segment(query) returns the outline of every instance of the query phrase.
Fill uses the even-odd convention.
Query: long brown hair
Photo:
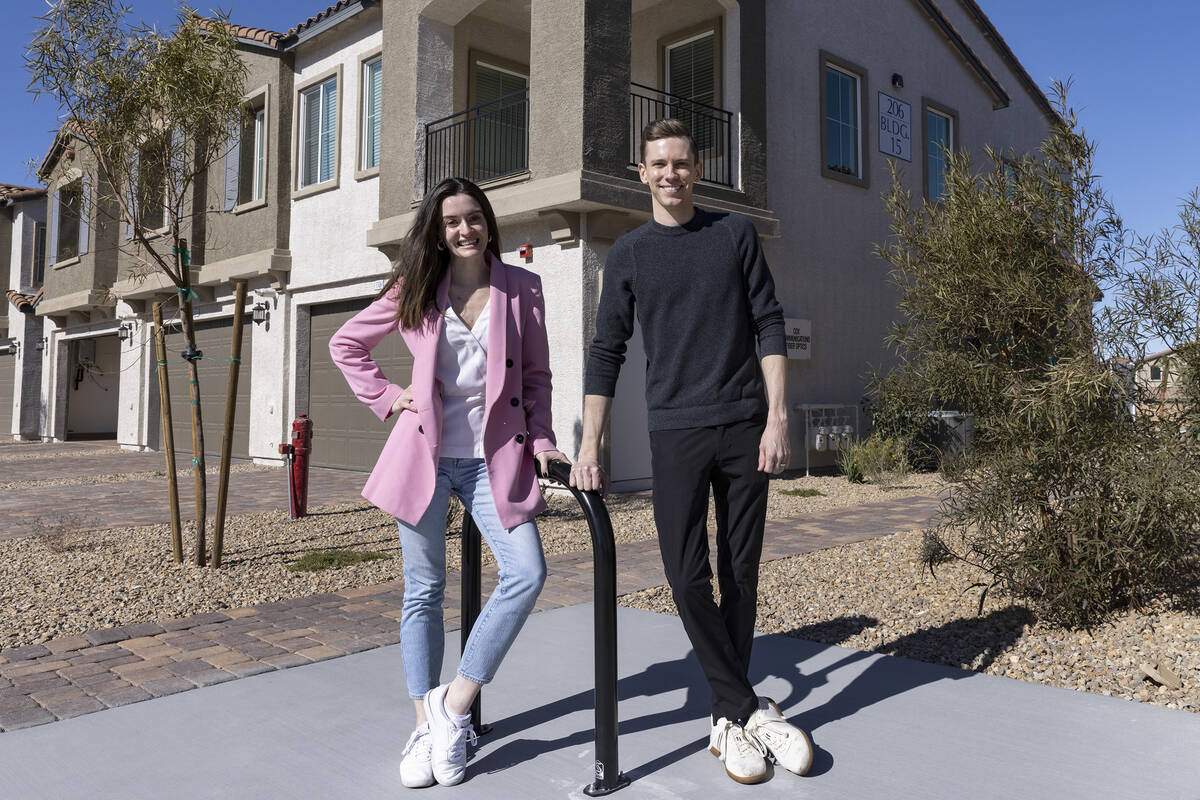
[[[442,204],[445,199],[462,193],[473,198],[480,206],[488,228],[488,241],[485,248],[499,260],[501,253],[498,227],[493,209],[485,194],[475,183],[460,177],[451,177],[443,180],[425,195],[409,231],[401,244],[400,254],[394,265],[391,277],[379,296],[386,296],[398,282],[396,319],[403,329],[417,329],[428,322],[436,304],[436,292],[449,267],[450,255],[444,243]]]

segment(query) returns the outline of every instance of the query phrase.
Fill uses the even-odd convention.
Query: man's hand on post
[[[571,467],[570,484],[583,491],[599,491],[602,496],[607,496],[609,485],[609,480],[607,475],[594,457],[585,458],[582,454]]]

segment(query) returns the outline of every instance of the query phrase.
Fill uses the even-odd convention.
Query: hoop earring
[[[436,250],[443,251],[447,248],[446,247],[443,241],[438,241],[436,246]]]

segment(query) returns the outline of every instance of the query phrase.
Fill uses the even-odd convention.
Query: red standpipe
[[[307,515],[308,470],[309,456],[311,452],[312,432],[312,421],[304,414],[299,414],[292,424],[292,438],[290,444],[279,444],[278,451],[287,457],[289,488],[289,517],[293,520]]]

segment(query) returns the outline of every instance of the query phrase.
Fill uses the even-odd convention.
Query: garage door
[[[14,355],[0,353],[0,437],[7,438],[12,428],[12,406],[15,383],[15,365],[16,359]]]
[[[381,422],[372,411],[354,397],[328,352],[328,341],[339,327],[368,304],[366,298],[352,301],[312,306],[311,311],[311,355],[309,393],[309,413],[314,423],[314,435],[312,461],[315,465],[369,471],[374,466],[393,421]],[[400,336],[388,335],[373,351],[372,355],[390,381],[407,387],[411,380],[412,360]]]
[[[232,319],[196,323],[196,345],[207,357],[199,361],[199,385],[202,404],[205,454],[211,457],[219,456],[224,420],[232,330]],[[176,453],[192,453],[190,398],[187,367],[179,356],[184,340],[182,333],[173,327],[167,339],[172,417]],[[251,381],[251,360],[252,324],[247,321],[243,325],[241,365],[238,381],[237,403],[233,433],[232,456],[248,458]]]

